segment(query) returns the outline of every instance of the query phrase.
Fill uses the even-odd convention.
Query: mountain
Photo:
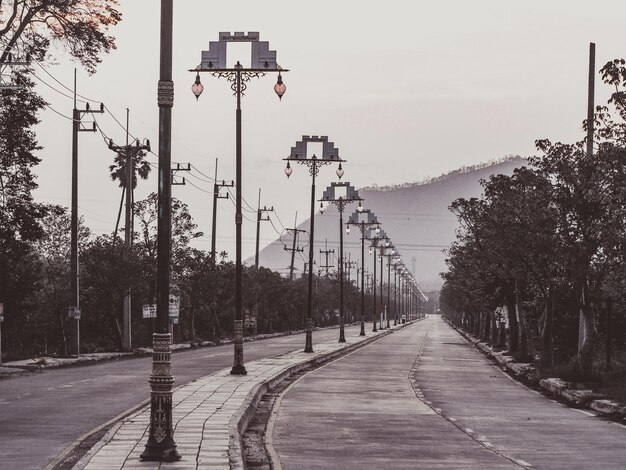
[[[480,180],[495,174],[512,174],[514,169],[526,164],[526,160],[517,156],[509,156],[495,162],[459,169],[433,179],[415,183],[407,183],[391,187],[367,187],[359,189],[359,194],[364,200],[364,206],[375,213],[384,230],[400,253],[405,264],[425,291],[437,290],[442,283],[439,273],[446,270],[444,250],[454,241],[458,223],[456,217],[447,210],[451,202],[460,197],[468,198],[481,196]],[[330,256],[328,264],[335,266],[339,251],[339,214],[333,204],[322,214],[317,212],[315,218],[315,238],[314,253],[317,270],[326,265],[326,257],[319,250],[335,250]],[[281,240],[277,240],[260,251],[259,264],[288,276],[291,256],[284,248],[283,242],[292,248],[290,234],[284,233]],[[354,227],[349,235],[344,233],[344,257],[361,266],[360,231]],[[301,276],[304,268],[304,262],[308,262],[308,235],[302,234],[300,246],[306,245],[303,251],[296,254],[294,276]],[[373,256],[368,253],[368,245],[366,240],[365,265],[369,272],[373,271]],[[344,223],[356,208],[354,204],[344,210]],[[298,229],[309,232],[309,219],[298,225]],[[356,278],[356,269],[351,272],[351,280]],[[253,264],[253,259],[246,262]]]

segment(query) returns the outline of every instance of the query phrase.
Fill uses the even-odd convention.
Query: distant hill
[[[436,178],[414,183],[407,183],[390,187],[368,187],[359,189],[359,194],[364,200],[364,206],[375,213],[383,228],[401,254],[404,262],[423,289],[430,291],[438,289],[442,283],[439,273],[446,270],[444,251],[454,239],[458,223],[456,217],[449,212],[448,208],[452,201],[460,197],[478,197],[482,193],[479,181],[495,174],[512,174],[513,170],[525,164],[526,160],[517,156],[509,156],[497,161],[456,170]],[[327,243],[328,249],[334,249],[335,255],[328,261],[335,266],[339,250],[339,215],[332,204],[322,215],[317,213],[315,219],[315,252],[316,270],[327,263],[320,253]],[[282,241],[277,240],[260,251],[259,264],[287,275],[289,274],[290,253],[284,250]],[[360,232],[353,229],[349,235],[344,234],[344,256],[361,264]],[[305,261],[308,261],[308,246],[296,256],[294,275],[301,277]],[[372,273],[373,261],[366,245],[365,266]],[[345,209],[344,222],[357,207],[353,205]],[[309,231],[308,219],[299,224],[298,229]],[[304,234],[303,243],[307,243],[308,237]],[[287,237],[283,235],[283,241],[287,241]],[[246,262],[253,264],[253,259]],[[356,271],[351,276],[355,279]]]

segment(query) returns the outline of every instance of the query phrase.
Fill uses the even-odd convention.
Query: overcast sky
[[[186,202],[204,235],[196,246],[210,250],[212,184],[208,181],[219,157],[219,179],[234,179],[235,129],[235,99],[226,81],[203,74],[204,92],[197,103],[190,90],[195,75],[187,71],[199,64],[201,52],[222,32],[255,31],[277,51],[277,63],[291,71],[283,75],[288,90],[280,103],[273,91],[275,74],[251,81],[243,101],[243,194],[247,202],[256,209],[258,189],[262,188],[261,205],[273,206],[280,221],[291,228],[297,210],[299,222],[309,217],[310,177],[305,167],[295,167],[290,179],[285,178],[283,159],[303,134],[328,135],[346,161],[344,179],[359,187],[374,184],[385,185],[414,181],[510,154],[533,155],[535,139],[542,138],[571,142],[582,138],[581,123],[586,115],[589,42],[597,43],[597,70],[608,60],[625,56],[626,3],[618,1],[477,1],[453,0],[432,2],[388,0],[369,7],[367,2],[349,0],[288,2],[177,0],[174,13],[174,56],[173,161],[197,167],[191,174],[180,173],[191,185],[173,187],[173,195]],[[135,137],[151,139],[154,152],[158,147],[156,91],[159,61],[159,2],[155,0],[120,0],[124,20],[113,31],[119,48],[106,57],[93,77],[78,69],[78,92],[95,103],[103,101],[122,124],[130,107],[130,131]],[[99,134],[81,133],[79,139],[79,211],[95,234],[113,232],[121,190],[110,178],[108,168],[114,157]],[[37,199],[70,206],[71,121],[48,109],[37,129],[42,161],[37,170],[39,187]],[[229,201],[221,200],[217,250],[228,250],[234,260],[234,207]],[[71,89],[74,64],[59,50],[56,64],[45,69]],[[40,82],[39,89],[57,112],[71,117],[72,101]],[[96,116],[103,132],[119,144],[124,144],[124,131],[110,115]],[[247,221],[244,227],[244,258],[254,254],[255,224]],[[241,45],[229,49],[229,62],[249,63],[249,48]],[[139,183],[136,200],[157,189],[156,168],[148,181]],[[328,184],[336,179],[333,168],[324,168],[319,175],[317,199]],[[38,78],[68,93],[38,66],[33,67]],[[276,238],[276,233],[268,223],[263,225],[262,245]],[[611,90],[597,82],[597,104],[605,100]],[[245,216],[255,221],[255,210]]]

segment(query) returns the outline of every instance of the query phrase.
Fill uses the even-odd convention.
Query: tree
[[[27,330],[32,334],[38,331],[43,337],[46,350],[51,349],[64,355],[68,355],[67,306],[71,304],[71,296],[70,287],[66,281],[69,276],[70,236],[71,219],[66,208],[59,206],[50,206],[49,212],[43,220],[44,235],[34,243],[33,247],[39,261],[39,278],[38,289],[35,295],[34,302],[36,306],[33,310],[36,314],[35,324],[27,325]],[[78,240],[79,250],[82,251],[88,243],[90,232],[81,219],[78,228]]]
[[[108,29],[121,21],[121,13],[116,10],[117,0],[1,0],[0,5],[0,43],[3,51],[0,56],[0,62],[6,62],[10,55],[16,56],[29,54],[40,60],[44,60],[51,46],[57,44],[64,48],[85,67],[89,73],[93,73],[101,60],[101,54],[109,52],[116,47],[114,38],[108,34]]]

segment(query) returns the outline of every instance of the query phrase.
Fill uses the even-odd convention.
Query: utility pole
[[[179,172],[183,171],[188,172],[192,169],[190,163],[187,163],[187,166],[183,166],[182,167],[180,163],[177,163],[176,166],[171,168],[171,185],[174,186],[182,185],[186,185],[186,181],[184,177],[182,177],[181,181],[175,181],[174,178],[177,172]]]
[[[138,157],[144,155],[145,151],[150,151],[150,142],[146,139],[144,144],[140,144],[137,139],[133,144],[129,144],[129,110],[127,107],[126,122],[126,144],[122,146],[115,145],[110,138],[108,148],[115,152],[125,160],[125,175],[119,177],[123,184],[126,197],[125,214],[125,246],[129,251],[132,247],[133,218],[132,207],[134,200],[134,189],[136,185],[135,169]],[[122,343],[123,349],[127,351],[131,350],[132,346],[132,341],[131,326],[132,322],[131,307],[131,289],[129,288],[123,300],[123,325]],[[113,235],[117,237],[117,233]]]
[[[234,181],[227,183],[223,180],[220,184],[217,179],[217,173],[218,159],[216,158],[215,168],[215,172],[213,198],[212,228],[211,247],[211,256],[212,262],[215,266],[216,260],[216,235],[217,213],[217,199],[229,199],[229,193],[223,196],[219,194],[222,187],[234,187]]]
[[[297,229],[297,211],[294,222],[294,229],[286,229],[288,232],[291,231],[293,232],[293,243],[291,249],[284,246],[284,251],[291,251],[290,273],[289,278],[291,282],[293,279],[293,275],[295,255],[296,252],[303,252],[303,248],[297,246],[297,242],[299,237],[299,233],[306,232],[303,230]]]
[[[69,309],[69,317],[75,320],[74,336],[76,347],[76,356],[80,355],[80,314],[79,291],[79,271],[78,248],[78,136],[79,132],[97,132],[95,121],[92,127],[88,128],[81,126],[81,120],[84,114],[91,113],[104,113],[104,106],[102,103],[99,110],[92,110],[87,103],[85,109],[77,109],[76,72],[76,68],[74,71],[74,102],[72,124],[72,160],[71,164],[72,182],[71,207],[71,248],[70,253],[71,299],[72,303]]]
[[[269,221],[269,212],[273,212],[274,210],[273,206],[269,209],[264,205],[263,209],[260,208],[261,188],[259,188],[258,196],[257,217],[256,238],[255,261],[255,269],[258,269],[259,263],[259,256],[260,234],[260,221]],[[265,214],[265,216],[262,215]]]
[[[325,250],[320,250],[320,254],[326,255],[325,256],[325,265],[319,267],[326,270],[326,277],[328,277],[329,273],[329,268],[333,267],[334,265],[329,264],[329,256],[330,254],[334,254],[334,249],[330,250],[328,250],[327,245],[327,239],[325,239]]]

